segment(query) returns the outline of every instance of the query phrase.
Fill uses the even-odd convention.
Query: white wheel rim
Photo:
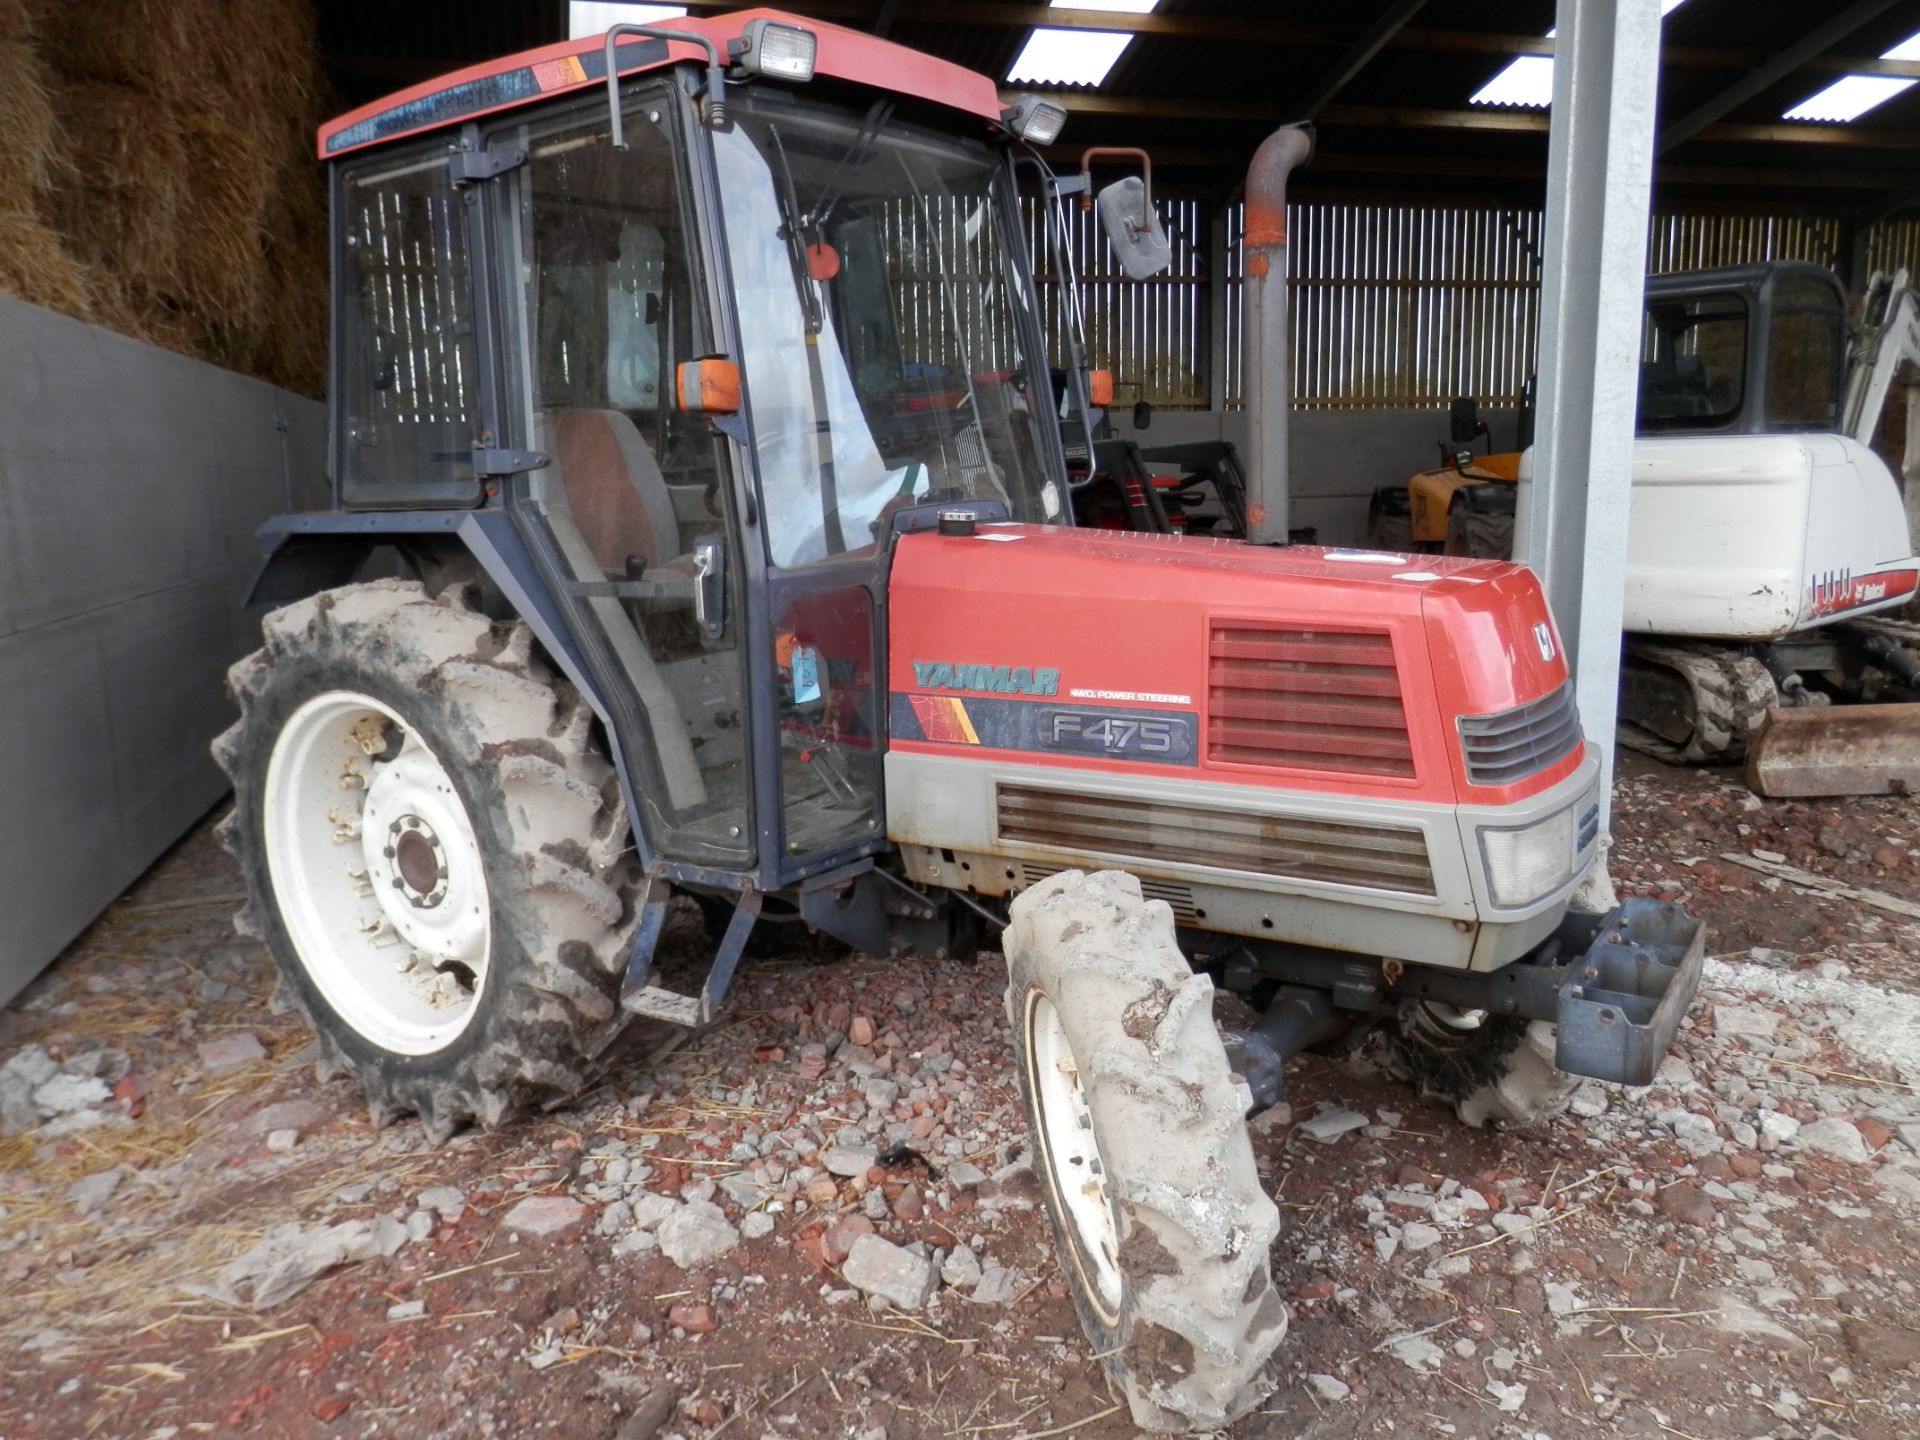
[[[1107,1186],[1107,1169],[1100,1154],[1080,1072],[1058,1012],[1044,993],[1035,989],[1028,992],[1025,1015],[1029,1081],[1035,1104],[1044,1172],[1060,1213],[1076,1239],[1073,1259],[1106,1323],[1118,1322],[1122,1283],[1118,1261],[1119,1233]]]
[[[443,1049],[472,1022],[485,983],[491,946],[491,909],[481,850],[468,813],[440,759],[391,707],[362,693],[331,690],[302,703],[276,736],[265,779],[262,821],[268,872],[282,924],[305,971],[332,1009],[361,1036],[387,1051],[417,1056]]]

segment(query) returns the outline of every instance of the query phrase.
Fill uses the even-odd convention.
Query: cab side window
[[[389,506],[473,503],[479,493],[471,456],[476,428],[477,370],[466,208],[449,181],[444,144],[346,166],[339,177],[336,200],[344,220],[338,254],[340,300],[336,339],[341,428],[337,452],[341,494],[350,505]]]

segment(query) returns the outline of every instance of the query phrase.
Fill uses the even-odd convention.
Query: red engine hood
[[[1512,787],[1468,784],[1456,718],[1500,712],[1545,697],[1568,680],[1560,645],[1537,581],[1524,567],[1505,563],[1312,547],[1254,547],[1235,541],[990,524],[969,538],[917,533],[898,542],[888,597],[892,746],[951,754],[959,744],[1042,764],[1107,770],[1180,764],[1190,776],[1234,783],[1443,802],[1498,803],[1546,788],[1577,768],[1580,750]],[[1138,723],[1156,716],[1176,723],[1147,728],[1152,738],[1184,729],[1192,736],[1184,755],[1144,752],[1136,741]],[[1085,740],[1104,713],[1116,717],[1127,743],[1111,744],[1112,726]]]

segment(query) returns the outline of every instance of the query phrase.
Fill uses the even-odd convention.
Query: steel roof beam
[[[1920,203],[1920,183],[1914,183],[1885,191],[1859,208],[1855,218],[1862,225],[1869,225],[1885,219],[1905,208]]]
[[[1298,119],[1309,120],[1367,66],[1374,58],[1425,4],[1427,0],[1396,0],[1393,4],[1378,18],[1326,72],[1319,85],[1299,104]]]
[[[1685,115],[1660,129],[1656,153],[1663,155],[1799,69],[1807,61],[1824,52],[1891,7],[1895,0],[1858,0]]]
[[[1339,26],[1321,23],[1195,15],[1056,9],[1044,5],[997,3],[993,0],[946,0],[937,7],[938,23],[976,28],[1029,28],[1084,29],[1252,44],[1274,44],[1341,48],[1350,44],[1351,32]],[[1383,48],[1441,53],[1518,56],[1554,54],[1554,40],[1540,36],[1405,27],[1390,36]],[[1748,69],[1769,61],[1770,51],[1705,47],[1665,47],[1662,64],[1687,69]],[[1880,75],[1920,79],[1920,61],[1893,61],[1870,57],[1838,57],[1815,55],[1798,67],[1819,73]],[[873,12],[866,0],[789,0],[794,12],[857,23]],[[725,11],[760,6],[768,0],[686,0],[695,11]]]
[[[1450,109],[1328,104],[1316,118],[1321,125],[1373,128],[1460,130],[1546,135],[1550,123],[1547,111],[1492,108]],[[1027,91],[1061,103],[1072,114],[1197,121],[1282,122],[1287,112],[1276,104],[1099,94],[1070,89]],[[1719,123],[1706,126],[1693,137],[1703,142],[1828,145],[1903,150],[1920,148],[1920,133],[1820,123],[1785,122],[1752,124]]]

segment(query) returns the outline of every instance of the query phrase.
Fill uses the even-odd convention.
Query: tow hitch
[[[1694,996],[1704,960],[1704,925],[1672,903],[1634,898],[1604,913],[1570,912],[1553,935],[1522,960],[1485,974],[1372,962],[1373,984],[1357,983],[1357,956],[1249,942],[1243,955],[1282,985],[1258,1024],[1224,1032],[1230,1059],[1253,1093],[1254,1109],[1264,1109],[1280,1099],[1280,1073],[1288,1058],[1335,1036],[1390,1001],[1411,999],[1556,1024],[1556,1067],[1571,1074],[1627,1085],[1650,1084]]]

